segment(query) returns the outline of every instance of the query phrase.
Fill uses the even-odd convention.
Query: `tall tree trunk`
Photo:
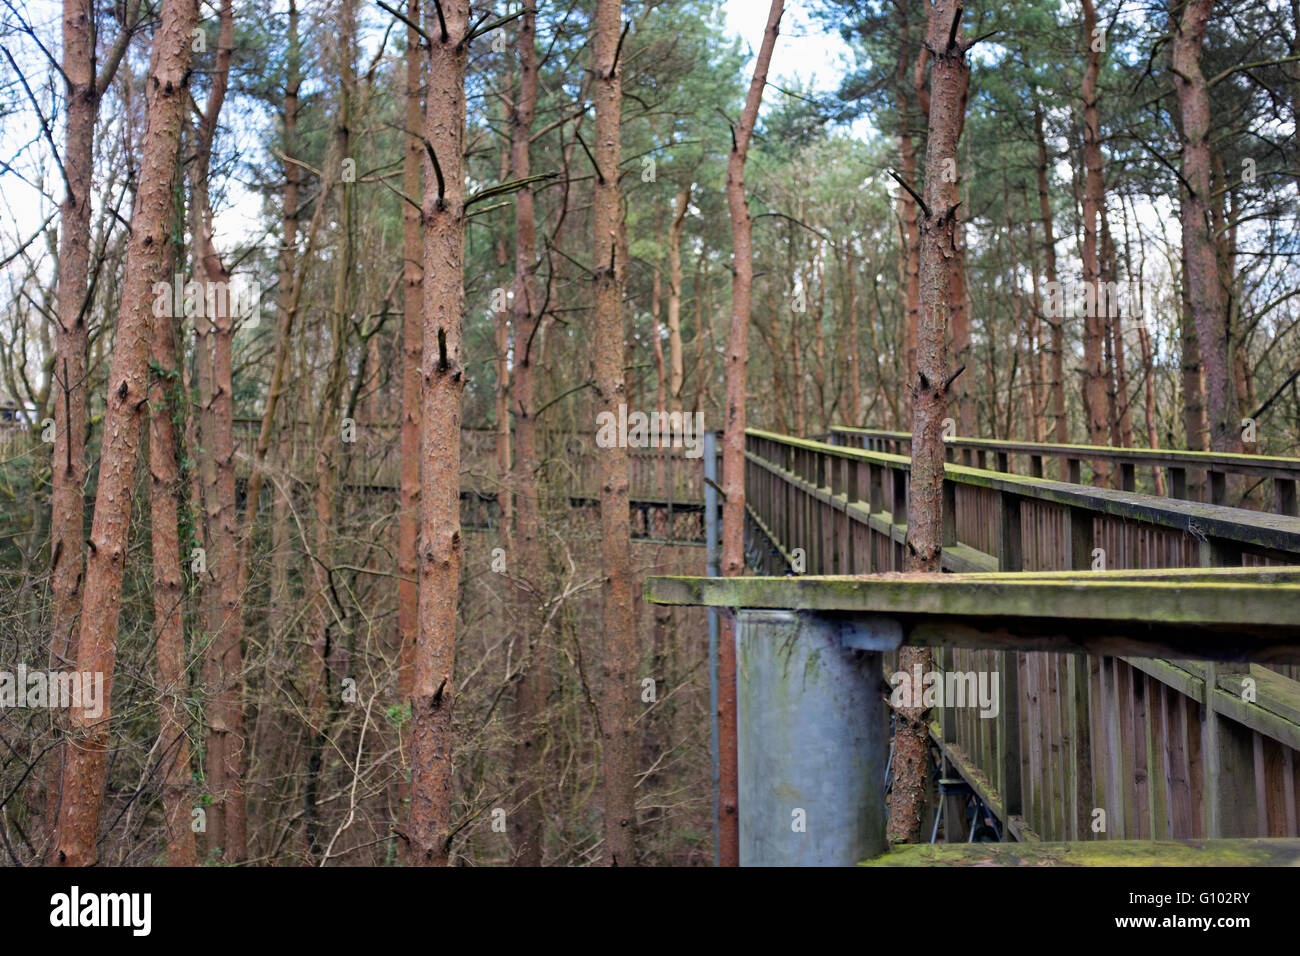
[[[176,329],[172,310],[157,310],[165,313],[152,316],[151,357],[155,369],[149,384],[150,517],[155,645],[160,694],[159,749],[163,773],[163,801],[169,865],[192,866],[198,861],[191,822],[191,777],[188,717],[185,704],[189,688],[182,609],[184,597],[179,535],[178,504],[182,490],[174,418],[178,405],[179,372],[174,341]],[[172,241],[168,241],[161,274],[164,284],[179,260],[177,251],[183,240],[181,205],[184,200],[177,189]]]
[[[790,309],[790,330],[787,350],[791,360],[791,373],[793,412],[792,417],[794,434],[799,437],[806,437],[805,414],[804,373],[802,359],[802,347],[800,339],[800,326],[803,313],[795,309]],[[802,293],[806,301],[808,294],[806,281]],[[789,271],[792,278],[794,273],[793,262],[791,262]],[[793,241],[788,243],[788,249],[793,250],[794,246]]]
[[[1200,350],[1208,412],[1210,450],[1218,452],[1241,452],[1240,416],[1226,327],[1227,304],[1212,226],[1211,162],[1209,136],[1211,119],[1208,87],[1201,70],[1200,57],[1207,26],[1214,4],[1213,0],[1186,0],[1173,38],[1172,63],[1181,116],[1183,193],[1182,200],[1182,225],[1186,275],[1193,321]]]
[[[1130,302],[1129,297],[1123,297],[1112,310],[1109,300],[1107,306],[1114,377],[1115,407],[1115,418],[1112,429],[1114,443],[1122,447],[1133,447],[1133,430],[1126,356],[1124,350],[1124,322],[1123,307]],[[1119,270],[1116,252],[1107,220],[1102,218],[1102,247],[1106,283],[1117,283]]]
[[[1048,186],[1048,157],[1043,126],[1042,104],[1035,100],[1035,131],[1037,150],[1037,183],[1041,216],[1044,232],[1044,276],[1047,283],[1058,282],[1052,211]],[[1063,316],[1043,317],[1050,329],[1050,379],[1049,384],[1051,413],[1053,421],[1053,441],[1062,444],[1070,443],[1065,399],[1064,376],[1064,349]]]
[[[712,370],[712,361],[705,367],[705,337],[709,340],[709,354],[712,349],[712,318],[710,311],[707,263],[705,255],[705,248],[702,244],[694,279],[696,319],[696,376],[694,398],[692,404],[692,412],[700,411],[703,407],[708,388]]]
[[[1200,348],[1197,339],[1191,299],[1191,287],[1188,279],[1187,246],[1185,242],[1181,248],[1180,323],[1180,366],[1183,402],[1185,440],[1188,450],[1208,450],[1208,424]],[[1188,493],[1192,500],[1200,500],[1204,483],[1188,475]]]
[[[862,404],[861,365],[859,358],[859,325],[858,302],[855,286],[856,254],[853,239],[851,234],[847,241],[844,265],[844,283],[847,302],[847,324],[848,346],[846,356],[849,367],[849,386],[850,390],[849,403],[848,424],[856,426],[862,425],[863,408]]]
[[[631,565],[628,460],[627,449],[616,445],[602,450],[600,460],[601,555],[604,572],[603,650],[600,725],[604,787],[604,860],[607,865],[634,865],[636,861],[635,742],[634,683],[637,655],[634,580]],[[594,46],[595,151],[596,177],[593,218],[593,265],[595,272],[595,386],[600,410],[616,417],[627,395],[623,370],[624,324],[622,306],[627,264],[619,247],[624,215],[619,180],[622,85],[620,67],[621,0],[597,0]]]
[[[670,411],[681,412],[683,408],[682,393],[684,378],[684,360],[680,318],[683,281],[681,250],[685,219],[689,204],[691,192],[689,184],[677,191],[674,200],[674,213],[668,235],[667,253],[669,262],[669,285],[667,305],[667,323],[669,335],[669,347],[668,402]]]
[[[1026,438],[1031,441],[1040,442],[1045,441],[1046,416],[1048,409],[1044,396],[1046,374],[1045,347],[1043,343],[1040,275],[1038,269],[1038,257],[1035,249],[1033,221],[1026,218],[1024,225],[1029,262],[1032,293],[1031,306],[1028,311],[1027,350],[1030,378],[1031,405],[1027,413]]]
[[[737,576],[744,572],[746,376],[753,270],[752,224],[745,193],[744,168],[784,7],[784,0],[773,0],[739,123],[734,132],[725,187],[732,228],[734,262],[731,315],[725,371],[725,429],[723,445],[722,568],[724,576]],[[734,644],[734,619],[723,614],[718,646],[718,701],[720,802],[719,859],[722,866],[739,866],[736,694],[736,662]]]
[[[297,163],[285,158],[280,169],[284,175],[281,249],[279,257],[276,344],[267,396],[254,453],[246,497],[247,504],[240,542],[238,594],[246,594],[250,575],[252,543],[256,527],[257,507],[266,473],[265,463],[271,447],[277,411],[285,390],[285,378],[306,267],[327,201],[331,182],[327,177],[321,184],[321,191],[306,237],[306,254],[299,265],[296,253],[301,197],[301,171]],[[287,520],[290,493],[279,483],[272,484],[272,550],[270,582],[270,604],[266,627],[271,634],[280,631],[287,616],[288,587]],[[287,37],[288,47],[283,115],[284,131],[283,151],[286,157],[294,156],[300,87],[302,81],[299,34],[299,12],[295,0],[290,0]],[[280,451],[288,465],[293,460],[292,447],[296,430],[291,426],[280,426]]]
[[[423,327],[421,210],[408,201],[403,204],[403,252],[404,258],[400,454],[398,552],[399,699],[410,702],[413,693],[414,657],[418,626],[417,542],[420,493],[420,438],[421,364]],[[410,0],[407,7],[408,24],[407,37],[405,105],[406,134],[403,167],[403,193],[414,201],[420,194],[422,165],[424,154],[422,134],[422,69],[426,55],[419,32],[414,28],[420,17],[420,0]]]
[[[51,467],[51,670],[63,669],[70,663],[74,629],[81,604],[84,558],[83,554],[88,327],[85,316],[89,310],[88,278],[94,130],[98,109],[95,69],[94,9],[91,0],[64,0],[62,29],[63,45],[62,67],[66,82],[66,117],[63,165],[67,189],[60,211],[57,301],[53,398],[55,437]],[[46,793],[46,823],[52,846],[57,840],[55,828],[59,814],[60,794],[58,783],[64,770],[64,748],[61,742],[53,748]]]
[[[67,749],[62,781],[57,840],[51,851],[52,864],[86,866],[95,862],[98,825],[104,791],[111,718],[111,695],[135,473],[138,460],[142,417],[148,394],[148,361],[154,279],[160,274],[169,230],[177,152],[186,102],[192,36],[198,17],[196,0],[164,0],[147,80],[147,122],[124,275],[121,302],[110,371],[104,436],[77,643],[76,670],[103,676],[103,713],[95,713],[86,705],[71,707],[69,717],[75,739]]]
[[[954,233],[955,253],[949,261],[952,289],[951,337],[953,352],[953,368],[960,368],[972,362],[969,299],[965,274],[965,230],[958,211]],[[978,429],[976,403],[966,385],[973,376],[958,375],[949,389],[949,399],[956,405],[958,430],[963,435],[975,435]],[[959,143],[964,126],[969,88],[969,69],[963,75],[963,84],[959,91],[959,100],[955,107],[958,125],[956,136]],[[957,179],[958,198],[961,198],[962,181],[959,166],[953,178]],[[965,202],[968,209],[970,204],[969,185],[967,180]],[[966,158],[969,164],[969,140]],[[993,390],[993,404],[996,404],[996,394]]]
[[[409,825],[410,861],[417,865],[446,865],[450,853],[454,679],[458,593],[463,550],[459,516],[460,422],[464,375],[462,333],[465,314],[464,272],[466,222],[464,173],[466,40],[469,29],[467,0],[444,0],[426,9],[426,31],[431,38],[426,103],[423,229],[424,237],[424,295],[421,424],[421,519],[418,550],[419,618],[414,667],[412,757],[412,793]]]
[[[903,275],[904,319],[903,353],[905,381],[911,381],[915,373],[916,363],[917,322],[919,311],[919,260],[920,238],[916,202],[907,190],[900,190],[898,204],[901,227]],[[910,12],[907,4],[897,2],[895,6],[899,27],[899,43],[895,81],[899,119],[898,144],[902,178],[909,184],[914,184],[916,179],[915,147],[911,129],[911,107],[907,93],[907,71],[913,52],[910,36]],[[910,400],[910,389],[904,389],[905,400]]]
[[[1155,410],[1155,371],[1149,335],[1143,322],[1138,322],[1137,329],[1141,358],[1144,371],[1144,400],[1147,447],[1151,449],[1160,448]],[[1164,496],[1166,492],[1163,469],[1155,469],[1155,492],[1157,496]]]
[[[51,465],[51,618],[50,671],[63,670],[71,661],[76,625],[83,598],[85,504],[88,365],[88,316],[93,292],[88,285],[94,156],[94,135],[101,97],[115,74],[139,14],[139,0],[127,4],[121,32],[102,69],[96,76],[96,25],[92,0],[64,0],[62,15],[62,72],[65,82],[65,138],[62,161],[66,192],[60,207],[54,359],[51,389],[55,431]],[[60,807],[59,782],[64,771],[64,744],[59,740],[52,749],[46,778],[45,823],[49,846],[54,846]],[[62,733],[67,716],[60,712],[55,717]]]
[[[249,557],[263,475],[263,467],[275,424],[275,409],[284,388],[283,380],[290,348],[293,317],[295,311],[294,284],[300,200],[301,171],[297,164],[285,159],[280,169],[284,178],[281,246],[278,265],[278,283],[276,354],[247,494],[248,503],[240,555],[240,592],[245,593],[250,571]],[[286,545],[287,492],[277,483],[272,486],[273,516],[270,598],[267,621],[268,631],[273,634],[281,629],[286,615],[288,568]],[[296,150],[295,136],[302,78],[299,27],[300,14],[295,0],[289,0],[287,38],[288,49],[283,114],[284,133],[283,148],[286,156],[293,156]],[[293,432],[281,430],[281,438],[290,440]]]
[[[1087,63],[1081,86],[1084,128],[1084,179],[1083,212],[1084,238],[1082,251],[1084,284],[1094,292],[1092,306],[1084,311],[1084,405],[1088,428],[1088,442],[1093,445],[1107,445],[1106,385],[1107,373],[1103,359],[1105,323],[1102,275],[1099,251],[1099,220],[1104,214],[1104,188],[1097,97],[1097,87],[1101,61],[1099,35],[1095,35],[1097,19],[1093,0],[1083,0],[1083,41],[1088,47]],[[1109,484],[1110,468],[1107,462],[1095,462],[1093,475],[1094,483],[1100,486]]]
[[[537,867],[543,862],[544,819],[541,795],[546,770],[542,761],[546,730],[543,719],[550,686],[543,617],[538,597],[543,587],[538,488],[539,453],[537,448],[536,411],[539,308],[534,279],[537,267],[535,205],[532,187],[523,187],[515,196],[515,268],[513,312],[515,364],[512,394],[515,425],[515,455],[511,483],[516,499],[514,574],[516,613],[528,643],[515,703],[518,725],[514,759],[516,806],[511,823],[516,864]],[[518,38],[520,90],[511,115],[511,176],[517,180],[531,176],[531,138],[539,87],[535,42],[536,1],[525,0]]]
[[[942,488],[944,476],[943,420],[947,413],[950,387],[946,334],[953,306],[953,271],[949,263],[956,253],[958,188],[955,177],[943,175],[956,161],[969,73],[965,44],[960,37],[960,0],[937,0],[931,10],[928,43],[932,58],[924,209],[921,221],[921,275],[916,378],[909,384],[912,394],[912,430],[905,568],[909,571],[939,572],[942,546]],[[927,764],[928,733],[922,708],[902,708],[896,713],[895,778],[888,833],[891,841],[916,842],[920,836]],[[899,653],[899,668],[909,671],[918,665],[925,673],[932,669],[929,648],[908,648]]]
[[[817,289],[817,307],[814,318],[814,355],[816,360],[813,367],[813,378],[817,393],[817,405],[818,427],[820,433],[826,433],[829,426],[827,419],[827,381],[824,325],[825,293],[824,268],[822,264],[821,249],[817,248],[814,261]]]
[[[344,383],[347,375],[347,338],[352,325],[356,268],[353,237],[356,183],[342,180],[338,192],[338,247],[334,256],[333,296],[328,314],[330,321],[330,356],[317,424],[314,475],[314,540],[311,564],[313,597],[308,636],[307,718],[311,736],[304,807],[304,831],[307,854],[314,857],[319,851],[316,810],[318,790],[329,729],[340,701],[329,689],[335,612],[331,597],[334,587],[330,581],[336,508],[336,488],[340,460],[344,457],[342,428]],[[333,162],[341,165],[350,156],[352,111],[355,89],[356,0],[343,0],[339,7],[337,45],[339,80],[339,104],[333,138]]]
[[[499,514],[499,540],[506,553],[513,552],[513,524],[514,502],[509,490],[512,454],[512,440],[510,420],[510,394],[511,382],[510,359],[510,328],[513,311],[507,296],[502,295],[495,317],[496,378],[494,415],[495,419],[495,457]],[[504,183],[510,179],[511,159],[511,140],[501,140],[499,181]],[[509,248],[504,233],[497,237],[495,244],[498,268],[503,272],[509,263]],[[513,115],[513,106],[507,98],[505,104],[507,114]]]
[[[238,556],[234,461],[232,360],[234,320],[229,292],[231,276],[214,245],[209,185],[210,166],[218,119],[224,102],[233,52],[233,2],[223,0],[220,10],[218,48],[209,96],[198,127],[195,161],[191,164],[191,188],[193,196],[195,257],[204,294],[204,326],[209,349],[201,353],[200,362],[211,362],[208,373],[211,392],[205,414],[204,449],[210,463],[204,490],[207,543],[211,576],[206,627],[211,641],[205,663],[209,692],[215,694],[209,705],[207,745],[208,786],[215,797],[209,834],[212,841],[220,840],[226,862],[239,862],[247,857],[246,814],[242,776],[244,748],[240,675],[242,667],[242,605],[238,589]]]

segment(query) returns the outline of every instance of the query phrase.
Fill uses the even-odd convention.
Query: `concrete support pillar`
[[[886,851],[883,784],[888,745],[888,719],[880,693],[882,670],[881,651],[857,648],[895,646],[901,631],[878,642],[834,617],[775,610],[741,610],[736,628],[739,774],[740,861],[743,866],[850,866]]]

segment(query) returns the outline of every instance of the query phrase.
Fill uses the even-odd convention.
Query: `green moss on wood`
[[[1300,865],[1300,839],[1224,839],[1199,841],[1111,841],[1014,843],[992,844],[926,844],[897,846],[882,856],[863,862],[862,866],[1105,866],[1109,867],[1214,866],[1244,867]]]

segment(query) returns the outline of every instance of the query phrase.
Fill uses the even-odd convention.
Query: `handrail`
[[[956,436],[944,439],[946,446],[996,452],[1117,461],[1164,467],[1184,466],[1206,468],[1221,466],[1231,473],[1254,474],[1269,477],[1277,475],[1294,479],[1300,477],[1300,458],[1171,449],[1080,445],[970,438]],[[912,433],[843,426],[831,426],[831,434],[862,435],[911,443]]]
[[[1197,476],[1203,471],[1209,482],[1209,501],[1214,504],[1228,503],[1228,475],[1271,479],[1274,488],[1272,511],[1282,515],[1300,516],[1300,458],[1196,451],[1008,441],[953,436],[945,438],[949,459],[957,449],[968,465],[973,452],[982,468],[986,453],[994,454],[997,471],[1010,471],[1011,455],[1029,456],[1032,475],[1042,478],[1044,457],[1061,461],[1061,476],[1076,484],[1081,481],[1081,461],[1118,463],[1118,483],[1121,490],[1136,491],[1136,468],[1151,468],[1158,476],[1161,469],[1168,474],[1171,497],[1182,500],[1200,499],[1199,484],[1189,484],[1188,471]],[[835,425],[826,437],[829,443],[860,442],[863,446],[882,445],[890,451],[898,451],[911,442],[911,433]]]
[[[1300,519],[1216,505],[1157,497],[1126,491],[1118,491],[945,463],[945,480],[958,484],[981,487],[1023,498],[1037,500],[1179,530],[1201,539],[1213,539],[1300,555]],[[809,453],[906,472],[910,470],[910,457],[822,443],[750,428],[748,436]],[[783,477],[810,486],[807,490],[814,493],[830,486],[830,496],[843,496],[848,503],[852,502],[839,481],[833,485],[809,481],[779,464],[759,458],[759,462],[786,473]]]

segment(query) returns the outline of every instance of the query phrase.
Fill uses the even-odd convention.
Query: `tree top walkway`
[[[1042,458],[1057,457],[1067,475],[1119,449],[950,440],[949,455],[993,456],[998,471],[950,462],[944,470],[944,575],[902,574],[907,509],[908,435],[836,428],[826,442],[749,430],[746,445],[746,556],[755,578],[650,578],[646,600],[667,604],[706,605],[733,616],[736,624],[742,863],[843,864],[875,857],[881,863],[1032,862],[1114,865],[1122,854],[1143,862],[1185,863],[1192,841],[1215,840],[1215,860],[1276,864],[1300,857],[1300,682],[1300,520],[1294,516],[1043,478]],[[937,675],[980,675],[995,681],[1001,705],[993,715],[947,700],[931,709],[930,733],[945,781],[971,797],[941,796],[951,820],[975,798],[996,818],[1002,839],[1041,847],[1033,852],[983,846],[910,848],[883,856],[888,689],[881,682],[898,647],[935,647]],[[1235,475],[1264,475],[1280,489],[1300,478],[1300,460],[1159,451],[1128,456],[1132,468],[1203,469],[1208,499]],[[1030,456],[1032,475],[1013,474],[1008,467],[1016,454]],[[806,832],[790,832],[794,810],[802,811]],[[1272,503],[1286,505],[1294,499],[1280,490]]]

